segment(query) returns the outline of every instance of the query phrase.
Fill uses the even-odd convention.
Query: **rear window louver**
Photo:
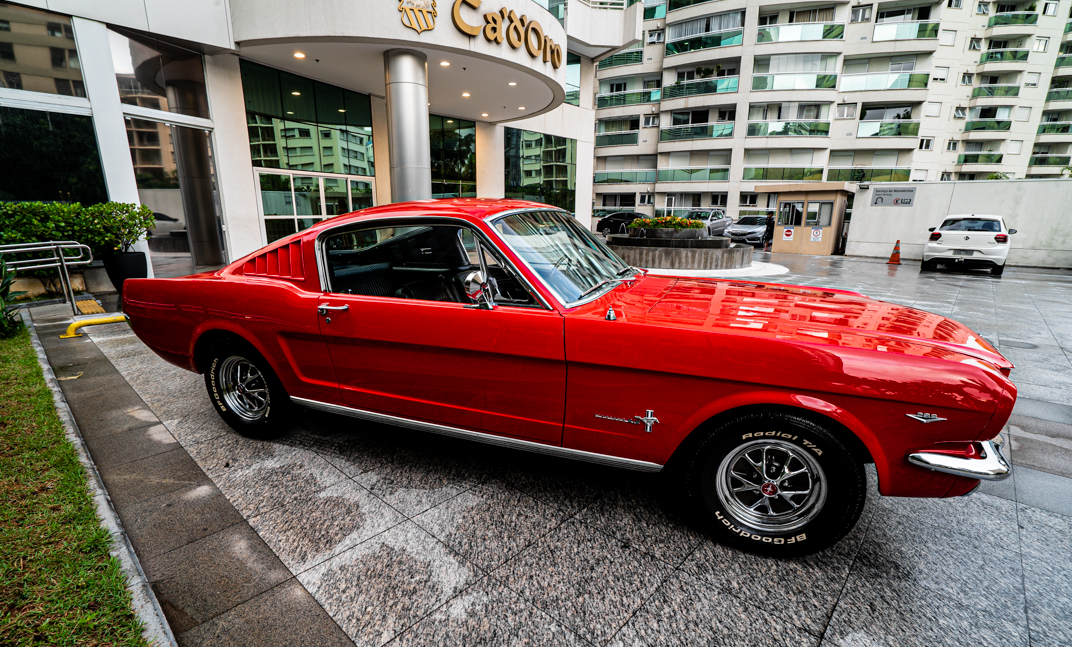
[[[272,249],[249,260],[243,265],[243,274],[247,276],[257,276],[301,280],[305,279],[303,258],[301,251],[301,242],[299,241]]]

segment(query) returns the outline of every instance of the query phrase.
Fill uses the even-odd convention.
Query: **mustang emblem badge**
[[[928,423],[940,421],[945,421],[946,419],[930,413],[917,412],[916,414],[904,414],[908,417],[916,420],[925,424]]]
[[[633,419],[623,418],[599,414],[594,414],[596,418],[609,420],[638,425],[644,424],[645,432],[650,433],[653,425],[660,422],[654,415],[653,410],[647,410],[644,416],[635,415]]]

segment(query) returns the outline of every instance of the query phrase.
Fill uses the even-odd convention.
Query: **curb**
[[[133,549],[94,464],[85,446],[76,422],[56,379],[29,314],[24,309],[22,318],[30,333],[32,346],[35,351],[47,385],[52,393],[55,406],[69,442],[74,446],[87,473],[87,484],[102,523],[112,536],[113,542],[110,552],[119,561],[132,597],[132,608],[144,625],[143,636],[153,647],[177,647],[177,643]]]

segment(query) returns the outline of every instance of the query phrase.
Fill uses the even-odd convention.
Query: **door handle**
[[[329,311],[345,311],[349,309],[349,305],[335,306],[319,305],[317,309],[318,314],[322,316],[326,316]]]

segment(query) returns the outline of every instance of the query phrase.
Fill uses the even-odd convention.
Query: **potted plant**
[[[100,248],[105,269],[110,280],[120,296],[121,301],[123,283],[130,278],[145,278],[148,274],[147,258],[143,252],[134,251],[133,247],[155,223],[152,210],[144,205],[125,203],[108,202],[91,206],[84,209],[83,216],[88,219],[87,224],[101,232]]]
[[[705,229],[704,222],[697,220],[693,220],[672,216],[659,216],[652,218],[638,218],[632,221],[627,227],[630,237],[664,238],[669,239],[697,239],[701,238]]]

